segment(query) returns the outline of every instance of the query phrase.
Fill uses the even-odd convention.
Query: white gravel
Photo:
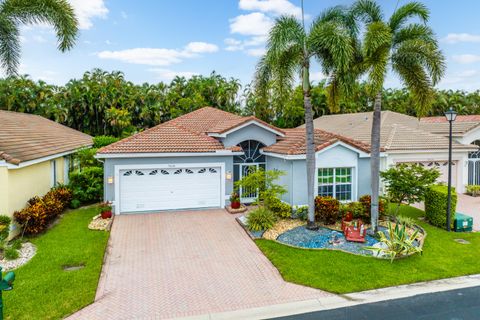
[[[27,263],[36,253],[36,248],[32,243],[28,242],[22,244],[22,248],[19,251],[19,258],[18,258],[14,260],[8,260],[4,258],[4,259],[0,260],[0,266],[2,266],[4,272],[5,271],[9,271],[17,268]]]

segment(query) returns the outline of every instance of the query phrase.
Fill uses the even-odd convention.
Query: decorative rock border
[[[30,261],[35,255],[36,253],[36,248],[33,244],[29,242],[25,242],[24,244],[23,242],[21,249],[18,250],[19,256],[17,259],[11,260],[4,259],[0,260],[0,265],[2,266],[3,270],[4,271],[8,271],[16,269]]]
[[[230,214],[234,214],[246,212],[249,209],[244,205],[243,204],[239,207],[241,208],[235,209],[231,208],[231,205],[225,206],[226,211],[230,213]]]
[[[103,219],[100,214],[93,217],[91,222],[89,223],[88,227],[90,230],[109,231],[113,222],[113,218],[111,218]]]

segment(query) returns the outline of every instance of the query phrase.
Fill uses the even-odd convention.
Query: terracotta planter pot
[[[233,201],[235,202],[231,202],[231,207],[232,209],[236,209],[240,208],[241,203],[239,202],[241,201]]]
[[[102,219],[107,219],[112,217],[112,211],[108,210],[110,211],[107,211],[101,212],[101,215]]]
[[[351,212],[347,212],[345,215],[344,220],[348,222],[352,221],[353,219],[353,214]]]

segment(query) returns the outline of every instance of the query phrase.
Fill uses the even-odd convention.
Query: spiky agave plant
[[[391,263],[398,256],[404,256],[422,252],[422,248],[414,244],[420,230],[416,230],[412,235],[408,235],[405,224],[396,224],[394,228],[390,221],[388,224],[388,238],[383,231],[379,231],[378,234],[381,243],[383,243],[387,246],[383,247],[374,247],[370,246],[363,249],[368,250],[375,252],[377,256],[382,255],[391,259]]]

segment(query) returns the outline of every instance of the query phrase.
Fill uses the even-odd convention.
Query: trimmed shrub
[[[260,207],[248,213],[247,220],[247,227],[252,231],[258,231],[267,230],[273,227],[276,221],[276,217],[273,212],[264,207]]]
[[[294,215],[293,213],[294,218],[297,218],[303,221],[309,220],[308,219],[308,206],[298,206],[300,207],[296,207],[295,211],[294,209]]]
[[[476,196],[480,195],[480,185],[467,185],[466,188],[466,192],[471,195],[475,197],[478,197]]]
[[[119,141],[119,138],[111,136],[102,135],[100,136],[95,136],[93,139],[93,148],[100,148],[111,144],[115,142]]]
[[[365,214],[365,210],[363,204],[359,202],[352,202],[345,204],[341,205],[341,212],[342,216],[346,215],[348,212],[352,213],[354,219],[365,219],[366,215]]]
[[[425,210],[426,216],[429,222],[433,225],[442,228],[446,228],[446,215],[447,211],[448,191],[448,187],[444,185],[433,185],[428,188],[425,195]],[[452,187],[451,200],[451,227],[453,227],[456,209],[457,195],[454,187]]]
[[[318,195],[315,199],[315,214],[316,218],[328,224],[332,224],[336,222],[339,216],[340,202],[336,199],[330,196],[322,197]]]
[[[362,218],[366,219],[370,219],[371,215],[371,196],[369,195],[364,195],[359,198],[359,202],[362,204],[364,212]],[[379,215],[381,216],[385,215],[385,211],[386,205],[385,200],[380,198],[379,201]]]
[[[71,200],[71,193],[68,188],[63,186],[61,187],[54,188],[41,198],[35,197],[29,200],[27,207],[20,211],[14,212],[14,218],[23,228],[25,233],[30,234],[37,234],[46,229],[51,222],[53,220],[68,206]]]
[[[5,249],[4,253],[4,257],[8,260],[14,260],[18,258],[19,256],[18,250],[12,247],[9,247]]]
[[[265,200],[266,207],[276,215],[280,218],[291,218],[292,214],[292,207],[290,204],[283,202],[278,198],[274,197],[274,198],[269,199],[268,204]]]
[[[103,169],[100,167],[88,167],[80,171],[75,171],[70,174],[70,182],[69,186],[72,191],[73,195],[73,199],[76,199],[75,204],[78,204],[78,201],[81,203],[93,203],[101,201],[103,197]]]
[[[11,218],[8,216],[4,215],[0,215],[0,241],[3,241],[7,239],[9,234],[9,229],[11,222]]]

